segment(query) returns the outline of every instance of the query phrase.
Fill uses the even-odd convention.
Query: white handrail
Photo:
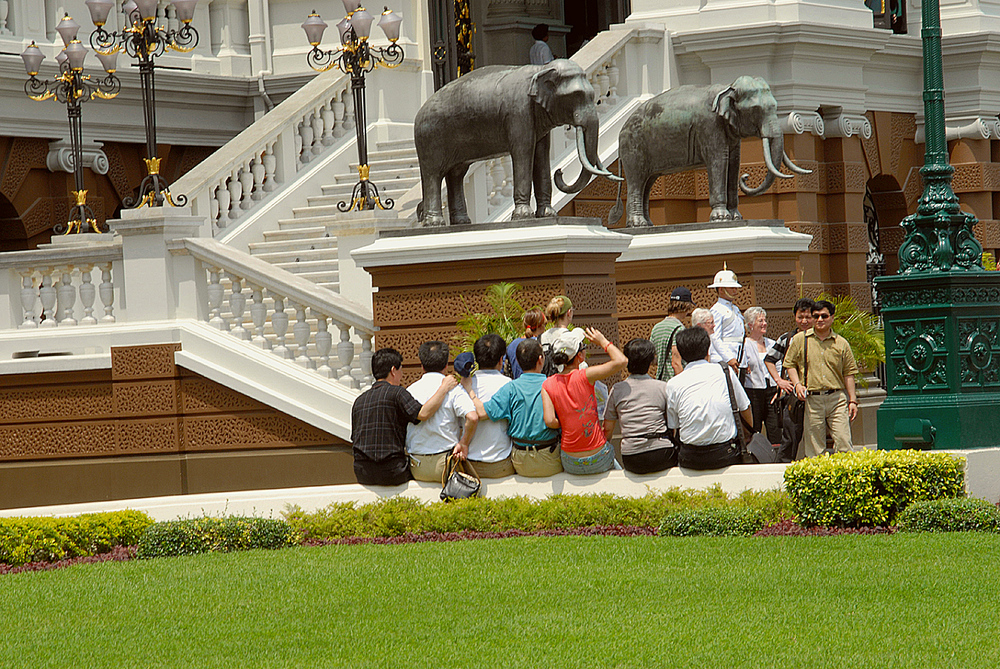
[[[330,70],[317,76],[175,182],[171,191],[187,195],[194,214],[208,219],[212,225],[211,235],[215,235],[254,208],[282,185],[291,184],[297,172],[344,137],[344,141],[351,141],[355,127],[353,109],[350,103],[349,77],[336,70]]]

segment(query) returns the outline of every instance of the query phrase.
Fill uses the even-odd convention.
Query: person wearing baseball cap
[[[602,431],[595,394],[595,383],[622,371],[628,363],[625,355],[598,330],[574,328],[561,333],[552,341],[552,361],[561,371],[546,379],[542,386],[542,399],[545,424],[551,429],[561,428],[561,458],[564,471],[574,474],[597,474],[613,468],[615,464],[615,450]],[[586,355],[585,338],[604,349],[611,359],[607,362],[582,368]]]
[[[716,273],[713,282],[707,287],[716,289],[718,300],[710,309],[715,323],[715,335],[722,344],[724,350],[728,349],[731,353],[731,359],[735,369],[746,369],[747,362],[743,353],[745,344],[746,326],[744,318],[740,310],[733,302],[737,290],[743,286],[738,282],[735,273],[727,269],[725,262],[723,269]]]
[[[695,307],[690,290],[685,287],[675,287],[671,293],[667,309],[667,317],[652,327],[650,339],[656,350],[657,380],[666,381],[682,370],[682,362],[673,341],[677,332],[686,326],[679,318],[687,318]]]

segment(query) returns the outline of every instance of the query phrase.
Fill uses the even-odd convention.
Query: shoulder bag
[[[478,496],[481,488],[481,481],[471,463],[464,459],[459,459],[450,454],[446,461],[445,470],[443,474],[442,484],[443,488],[440,494],[441,500],[448,501]]]

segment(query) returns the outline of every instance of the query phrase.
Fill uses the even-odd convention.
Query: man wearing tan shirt
[[[796,396],[805,403],[804,432],[797,457],[813,457],[823,454],[826,444],[827,428],[833,439],[835,452],[853,451],[850,423],[857,415],[858,406],[855,389],[855,376],[858,370],[850,345],[845,339],[832,331],[834,304],[821,299],[814,304],[812,314],[815,320],[814,327],[793,337],[784,360],[784,366],[793,385]]]

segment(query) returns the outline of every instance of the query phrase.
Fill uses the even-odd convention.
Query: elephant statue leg
[[[729,152],[729,157],[728,172],[726,181],[727,193],[727,210],[733,220],[742,220],[742,216],[738,210],[739,183],[740,169],[741,145],[739,140],[736,140]]]
[[[514,200],[515,206],[511,220],[521,220],[533,218],[533,214],[530,205],[533,171],[533,161],[534,145],[515,147],[511,153],[514,187]]]
[[[641,227],[651,227],[652,223],[650,213],[649,205],[652,189],[659,175],[654,174],[649,176],[643,184],[642,193],[642,199],[643,213],[642,222],[637,225]]]
[[[536,206],[535,217],[540,218],[557,216],[557,212],[551,207],[552,187],[550,161],[550,133],[547,133],[537,141],[534,148],[532,177]]]
[[[648,175],[640,172],[634,165],[622,164],[623,172],[626,178],[626,206],[625,210],[626,218],[625,227],[645,227],[650,225],[647,212],[648,206],[647,183],[651,179]]]
[[[422,227],[434,227],[446,225],[442,210],[441,188],[442,174],[426,172],[421,167],[422,202],[418,210],[418,217]]]
[[[445,179],[448,190],[448,202],[450,221],[451,225],[471,224],[471,219],[467,211],[467,206],[464,194],[464,179],[470,164],[465,162],[453,168],[446,174]]]
[[[705,151],[707,155],[718,156],[706,162],[709,191],[709,203],[712,209],[709,221],[727,221],[733,219],[727,208],[727,185],[726,180],[730,168],[729,153],[724,148],[720,156],[717,152]]]

